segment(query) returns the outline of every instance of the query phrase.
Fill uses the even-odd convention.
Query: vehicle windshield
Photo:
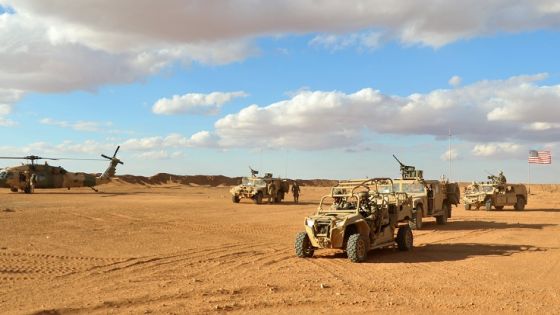
[[[352,211],[356,209],[358,201],[356,196],[342,197],[338,197],[326,196],[322,198],[319,209],[320,212],[324,212],[347,211]]]
[[[425,188],[423,184],[419,183],[402,183],[399,188],[399,184],[394,184],[394,189],[399,192],[412,193],[423,193],[425,192]]]
[[[384,184],[382,185],[378,185],[377,188],[378,192],[383,194],[387,193],[391,193],[394,191],[398,191],[398,184],[394,184],[392,185],[388,184]]]
[[[480,188],[482,188],[481,190],[485,192],[492,192],[493,190],[493,186],[483,186]]]
[[[5,170],[1,170],[0,173],[0,179],[6,179],[8,174],[9,173]]]
[[[266,184],[265,180],[258,178],[249,178],[245,177],[243,178],[242,179],[242,185],[249,186],[255,186],[257,187],[266,186]]]

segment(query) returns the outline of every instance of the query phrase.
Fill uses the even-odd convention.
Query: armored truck
[[[239,203],[241,199],[245,198],[252,199],[254,203],[261,204],[265,198],[275,203],[280,203],[284,198],[286,193],[288,193],[290,188],[288,180],[273,177],[271,173],[266,173],[264,177],[250,176],[252,177],[243,177],[240,185],[234,187],[229,191],[232,195],[232,201],[235,203]]]
[[[315,250],[325,248],[340,249],[345,251],[350,261],[355,262],[361,262],[366,259],[369,251],[378,248],[397,246],[399,250],[406,251],[411,250],[413,246],[413,235],[408,223],[412,216],[412,200],[406,193],[392,191],[393,183],[390,178],[374,178],[376,179],[354,180],[342,182],[332,188],[330,194],[322,197],[316,213],[305,218],[304,223],[305,231],[297,234],[295,242],[295,251],[297,256],[303,258],[313,256]]]
[[[410,224],[412,229],[421,229],[423,225],[423,218],[428,217],[436,217],[436,223],[441,225],[446,224],[448,219],[452,217],[452,205],[457,206],[460,202],[460,191],[458,183],[450,183],[446,181],[432,180],[427,180],[423,179],[423,172],[420,170],[416,170],[414,166],[409,166],[402,163],[393,155],[401,167],[401,179],[394,179],[394,191],[404,192],[411,196],[413,201],[413,216]]]
[[[513,206],[514,209],[519,211],[524,210],[528,196],[526,186],[522,184],[508,184],[508,183],[492,181],[493,182],[473,183],[465,187],[464,196],[462,201],[466,210],[480,209],[482,207],[488,211],[494,208],[497,210],[502,210],[506,206]]]

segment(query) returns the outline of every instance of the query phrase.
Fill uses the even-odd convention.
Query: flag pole
[[[449,128],[449,136],[448,151],[449,169],[448,181],[451,182],[451,173],[452,169],[451,152],[451,128]]]
[[[531,163],[528,163],[528,194],[530,194],[530,190],[531,178]]]

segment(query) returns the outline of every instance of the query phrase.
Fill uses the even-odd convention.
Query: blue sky
[[[314,10],[312,1],[261,2],[248,9],[245,1],[224,1],[234,9],[226,13],[201,1],[169,2],[155,8],[148,2],[121,1],[117,7],[107,0],[85,3],[86,10],[65,6],[63,1],[0,1],[0,130],[3,134],[0,155],[37,155],[61,157],[95,157],[121,144],[121,157],[125,162],[118,173],[149,175],[157,173],[246,175],[249,165],[284,176],[302,178],[342,178],[398,175],[398,168],[391,155],[425,170],[426,177],[435,178],[449,173],[448,130],[452,131],[452,179],[468,181],[486,178],[486,172],[504,171],[512,181],[525,182],[528,176],[528,149],[551,149],[554,165],[530,167],[533,182],[557,182],[559,170],[554,161],[560,138],[560,33],[560,8],[552,1],[519,1],[514,5],[495,0],[479,4],[457,3],[442,5],[430,0],[421,5],[404,1],[355,1],[343,8],[335,1],[323,1],[321,10]],[[70,170],[102,171],[104,163],[67,161],[62,165]],[[144,19],[149,14],[169,17],[165,25]],[[387,7],[385,14],[373,9],[382,5]]]

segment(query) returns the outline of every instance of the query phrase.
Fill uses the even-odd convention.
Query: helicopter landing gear
[[[95,188],[90,186],[91,189],[96,192],[99,192],[99,190]]]

